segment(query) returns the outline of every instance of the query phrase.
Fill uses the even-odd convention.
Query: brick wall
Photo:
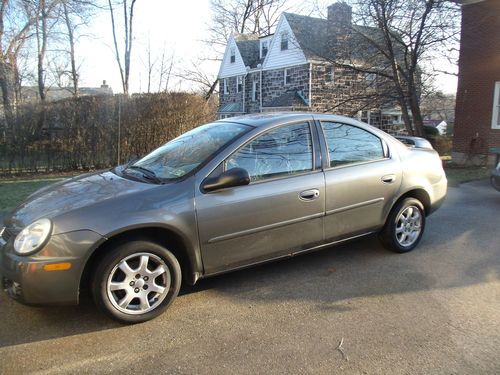
[[[462,22],[461,45],[459,64],[459,75],[455,116],[455,124],[453,145],[454,159],[460,162],[485,162],[489,147],[500,147],[500,129],[492,129],[491,125],[494,88],[494,81],[500,81],[500,0],[486,0],[478,3],[462,6]]]

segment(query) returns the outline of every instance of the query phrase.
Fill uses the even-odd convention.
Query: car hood
[[[5,220],[5,225],[14,229],[20,230],[36,220],[42,218],[53,218],[60,214],[74,210],[128,194],[147,190],[153,188],[157,185],[130,180],[121,177],[109,171],[79,176],[50,185],[39,190],[27,198],[14,212],[11,217]]]

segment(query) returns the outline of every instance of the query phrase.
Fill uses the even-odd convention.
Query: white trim
[[[308,61],[291,28],[286,19],[285,13],[282,13],[268,48],[268,52],[262,63],[262,69],[265,70],[279,69],[288,66],[292,66],[306,64]],[[288,31],[288,50],[282,51],[280,47],[281,41],[281,31]],[[276,60],[294,61],[292,64],[285,64],[275,61]]]
[[[492,114],[492,120],[491,125],[492,129],[500,129],[500,81],[496,81],[494,87],[493,103]]]
[[[231,35],[226,46],[223,58],[221,62],[218,74],[218,79],[224,78],[233,77],[237,75],[244,75],[247,71],[242,57],[240,53],[239,49],[233,36]],[[235,63],[230,63],[230,58],[231,50],[234,46],[235,50]]]
[[[223,94],[225,95],[229,94],[227,80],[227,78],[222,78],[223,82]]]

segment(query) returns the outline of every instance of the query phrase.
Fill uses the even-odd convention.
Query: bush
[[[199,125],[214,120],[215,108],[198,95],[186,93],[162,93],[158,94],[137,95],[127,98],[121,95],[77,98],[43,104],[27,104],[19,107],[13,124],[0,126],[0,173],[5,174],[86,169],[97,169],[109,167],[146,153],[181,134]]]

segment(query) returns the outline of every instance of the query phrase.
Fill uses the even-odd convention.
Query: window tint
[[[237,167],[243,168],[247,170],[252,181],[254,181],[281,176],[290,175],[312,170],[313,166],[312,147],[312,143],[309,125],[307,123],[284,126],[274,129],[260,136],[245,146],[230,157],[226,162],[226,170]]]
[[[381,140],[374,135],[360,128],[344,124],[329,122],[323,122],[322,125],[325,135],[329,153],[331,167],[359,162],[376,160],[384,158],[384,152]]]

